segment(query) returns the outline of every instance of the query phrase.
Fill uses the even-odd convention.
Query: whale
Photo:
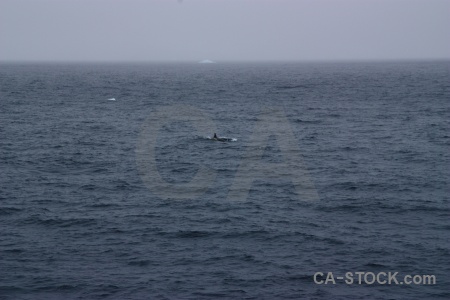
[[[213,138],[213,140],[224,142],[233,140],[230,138]]]
[[[214,133],[214,135],[212,139],[212,140],[224,142],[228,141],[232,141],[235,139],[223,137],[223,138],[218,137],[216,133]]]

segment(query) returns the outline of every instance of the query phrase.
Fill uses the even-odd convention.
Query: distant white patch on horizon
[[[207,64],[216,63],[216,62],[206,59],[201,61],[198,63]]]
[[[112,101],[116,101],[116,99],[114,98],[110,98],[107,100]]]

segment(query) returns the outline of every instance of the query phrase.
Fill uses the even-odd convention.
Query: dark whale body
[[[214,135],[212,139],[218,141],[224,142],[228,141],[232,141],[232,139],[230,138],[219,138],[215,132]]]

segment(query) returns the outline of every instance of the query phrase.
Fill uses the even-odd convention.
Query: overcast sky
[[[150,0],[144,1],[118,0],[0,0],[0,61],[29,60],[56,61],[194,61],[209,59],[217,61],[238,60],[319,60],[450,59],[450,0],[182,0]]]

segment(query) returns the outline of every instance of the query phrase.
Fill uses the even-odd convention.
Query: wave
[[[214,138],[210,136],[206,136],[205,138],[209,140],[224,142],[236,142],[237,140],[237,138],[224,137],[220,137],[217,139]]]

